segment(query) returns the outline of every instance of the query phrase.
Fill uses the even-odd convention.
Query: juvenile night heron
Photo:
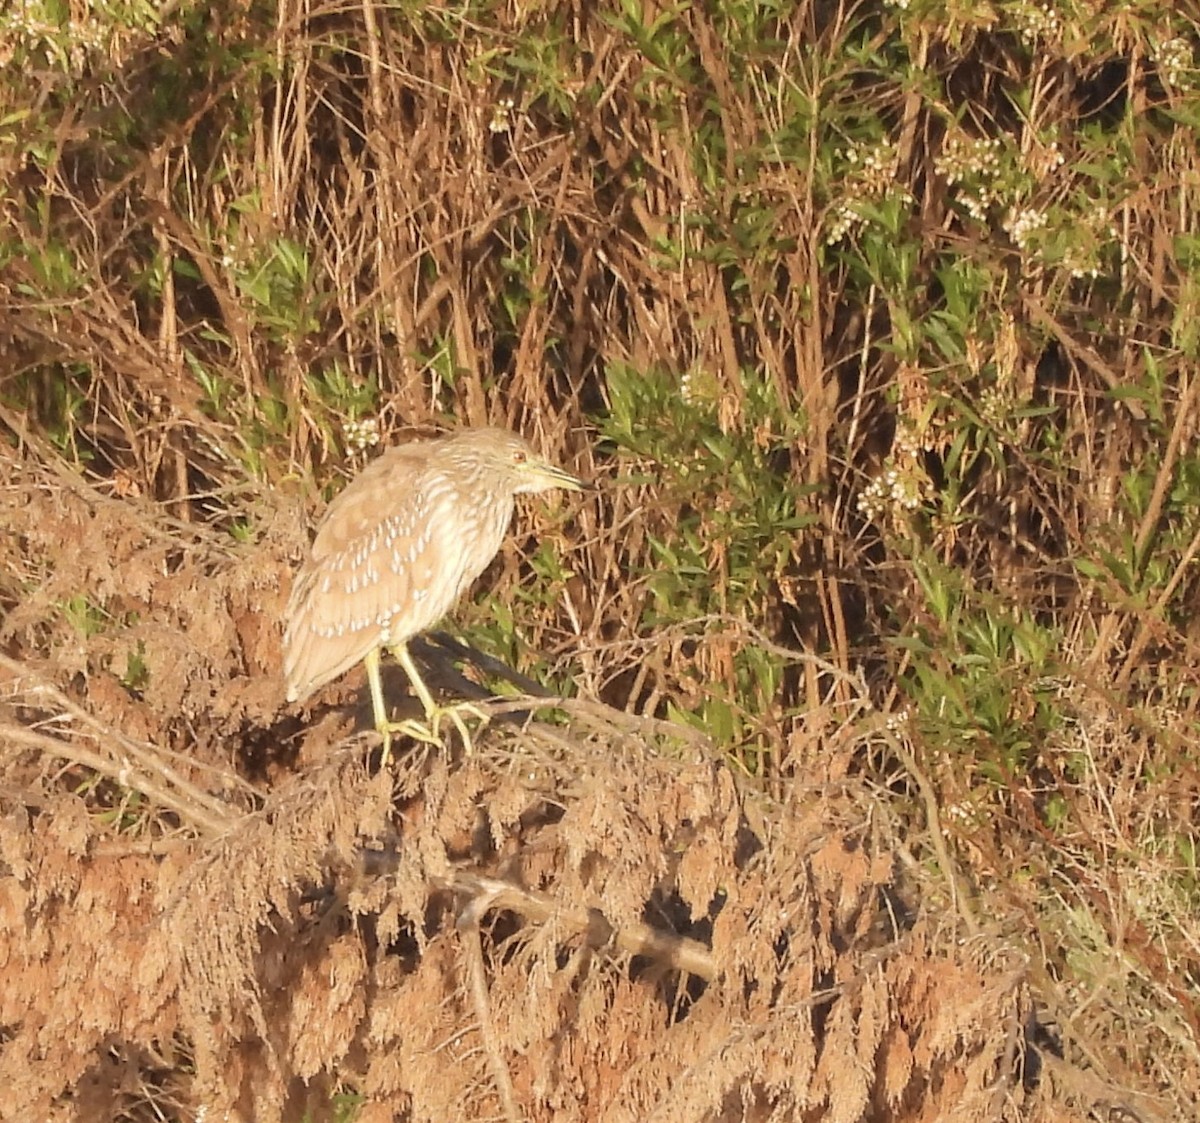
[[[298,573],[287,608],[283,651],[288,701],[302,700],[361,661],[367,670],[376,727],[383,737],[385,763],[394,731],[436,742],[439,718],[450,715],[471,751],[470,737],[458,710],[470,705],[438,706],[406,649],[408,640],[438,623],[497,554],[511,519],[516,494],[560,488],[581,490],[582,481],[538,456],[521,437],[501,429],[483,428],[392,447],[369,465],[332,501],[320,523],[310,555]],[[427,724],[389,721],[379,670],[382,649],[390,649],[406,672],[424,708]]]

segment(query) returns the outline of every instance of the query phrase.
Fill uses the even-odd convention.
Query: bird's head
[[[583,490],[585,486],[582,480],[535,453],[531,446],[520,436],[501,429],[482,429],[463,432],[456,440],[464,443],[463,452],[478,458],[479,466],[512,494],[543,492],[557,488],[573,491]]]

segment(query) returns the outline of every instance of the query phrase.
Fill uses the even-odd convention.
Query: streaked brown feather
[[[522,439],[501,430],[468,430],[454,436],[392,447],[370,464],[333,500],[319,525],[309,557],[298,574],[289,600],[284,641],[284,669],[289,702],[303,699],[378,648],[397,645],[437,623],[497,554],[512,515],[514,492],[579,484],[555,469],[530,483],[516,468],[532,460],[532,453]]]
[[[485,519],[488,525],[487,559],[477,566],[464,565],[476,532],[459,526],[462,482],[452,480],[429,453],[429,443],[418,443],[390,449],[361,472],[330,505],[319,526],[310,557],[298,575],[287,609],[284,668],[289,702],[303,699],[359,662],[374,648],[404,641],[438,622],[498,550],[513,507],[511,497],[501,504],[502,519]]]

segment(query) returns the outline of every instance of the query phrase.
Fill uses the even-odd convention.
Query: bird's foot
[[[470,731],[463,717],[464,713],[479,719],[482,725],[486,725],[490,719],[487,713],[471,702],[461,702],[447,706],[435,706],[427,712],[425,721],[413,719],[387,723],[379,729],[384,742],[382,764],[386,766],[390,758],[391,738],[393,734],[402,734],[422,743],[439,746],[445,743],[439,731],[442,719],[449,716],[461,737],[466,755],[472,756],[474,749]]]
[[[427,716],[428,728],[440,743],[439,724],[444,717],[449,717],[458,731],[463,743],[464,751],[467,756],[473,755],[474,749],[471,735],[463,715],[468,715],[479,720],[481,728],[489,722],[489,714],[471,702],[462,701],[448,706],[436,706]]]

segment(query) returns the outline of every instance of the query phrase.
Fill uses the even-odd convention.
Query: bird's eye
[[[526,463],[528,459],[528,456],[526,452],[522,450],[515,450],[512,455],[513,463],[518,465]]]

